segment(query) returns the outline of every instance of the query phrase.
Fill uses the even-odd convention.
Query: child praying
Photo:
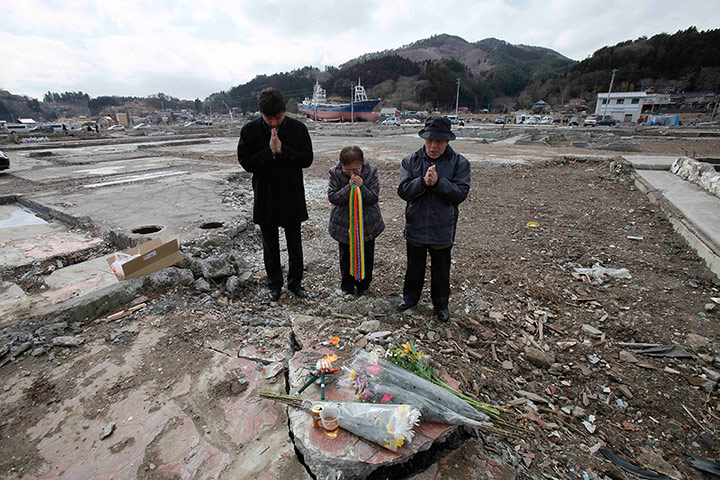
[[[385,228],[378,203],[380,186],[376,167],[365,161],[362,150],[356,146],[342,148],[339,157],[339,161],[329,172],[328,199],[333,206],[329,223],[329,235],[338,242],[341,280],[341,289],[344,294],[352,294],[356,287],[359,296],[366,295],[372,279],[375,239]]]

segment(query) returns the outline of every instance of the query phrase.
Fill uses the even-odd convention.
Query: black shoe
[[[341,287],[342,294],[345,295],[351,295],[353,294],[353,290],[349,290],[343,289]]]
[[[358,290],[358,295],[359,297],[363,297],[367,295],[368,291],[367,289],[363,290]]]
[[[276,301],[280,298],[281,294],[281,290],[279,289],[269,289],[271,290],[267,293],[267,297],[272,301]]]
[[[397,309],[398,311],[402,312],[411,308],[415,306],[416,304],[403,299],[402,301],[397,304]]]
[[[304,288],[300,287],[295,287],[290,289],[291,292],[296,296],[300,298],[306,298],[310,295],[309,294]]]
[[[450,317],[450,313],[448,309],[447,308],[444,308],[440,309],[436,309],[435,312],[437,317],[440,322],[444,322],[444,323],[448,322]]]

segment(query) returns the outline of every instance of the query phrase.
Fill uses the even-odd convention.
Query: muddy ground
[[[400,298],[404,273],[403,204],[395,192],[401,150],[367,149],[366,155],[378,167],[381,185],[381,206],[387,229],[377,240],[375,274],[368,298],[340,296],[336,244],[326,232],[330,207],[325,198],[327,171],[336,162],[336,150],[319,154],[305,176],[310,218],[302,228],[307,271],[304,283],[312,297],[304,301],[288,296],[286,290],[278,303],[267,302],[258,232],[247,218],[240,218],[231,238],[227,230],[208,233],[207,237],[182,247],[186,255],[198,258],[226,251],[238,253],[254,270],[253,278],[235,298],[216,285],[207,293],[180,286],[147,298],[143,317],[129,317],[116,322],[90,321],[70,326],[89,341],[100,340],[104,347],[88,357],[74,349],[58,349],[36,356],[26,355],[2,367],[5,391],[17,391],[0,406],[0,474],[9,478],[43,474],[43,459],[37,456],[39,440],[28,432],[52,414],[55,406],[80,393],[71,378],[85,377],[84,385],[92,386],[91,366],[137,351],[135,373],[119,378],[109,390],[83,392],[78,397],[88,421],[106,414],[108,405],[141,390],[150,404],[162,402],[163,394],[187,374],[196,382],[217,353],[207,347],[213,340],[270,353],[292,353],[288,316],[295,314],[316,316],[327,337],[339,336],[341,360],[348,360],[353,350],[366,342],[356,327],[369,318],[393,334],[367,348],[411,341],[460,382],[463,392],[514,410],[514,422],[530,431],[512,439],[479,433],[483,446],[515,469],[518,478],[622,478],[623,474],[596,452],[603,446],[632,462],[674,476],[671,465],[686,478],[702,478],[688,464],[687,455],[720,458],[720,398],[699,385],[709,377],[703,368],[717,371],[720,366],[720,305],[713,306],[712,297],[720,297],[720,282],[675,232],[659,208],[634,186],[631,167],[619,157],[592,158],[581,151],[557,149],[554,159],[513,165],[473,162],[471,195],[462,203],[452,267],[451,323],[439,324],[433,315],[428,282],[419,306],[401,315],[393,308]],[[209,438],[227,443],[212,422],[218,401],[242,392],[231,372],[202,398],[188,398],[187,404]],[[641,152],[680,155],[687,149],[718,156],[720,141],[714,139],[642,140]],[[620,342],[679,344],[691,355],[687,358],[651,357],[629,352]],[[601,284],[574,273],[574,269],[597,265],[628,270],[632,278],[605,277]],[[229,202],[246,202],[249,177],[242,173],[231,177],[224,189]],[[144,468],[140,477],[156,478],[152,469]],[[476,156],[495,148],[479,144]],[[20,276],[24,270],[4,274]]]

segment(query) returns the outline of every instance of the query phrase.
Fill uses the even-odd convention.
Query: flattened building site
[[[720,134],[716,127],[453,124],[452,149],[468,159],[472,175],[468,198],[460,206],[451,266],[450,320],[439,322],[430,297],[430,267],[419,303],[399,312],[406,266],[405,201],[397,194],[402,158],[424,146],[419,124],[321,123],[298,117],[309,129],[314,156],[302,175],[309,219],[302,224],[305,298],[283,288],[278,300],[269,299],[260,228],[253,221],[252,176],[238,164],[237,148],[241,125],[188,127],[171,136],[151,136],[140,130],[80,137],[57,135],[42,143],[3,144],[11,168],[0,173],[0,464],[3,478],[74,479],[126,478],[317,479],[623,478],[634,469],[656,472],[655,478],[702,478],[690,454],[711,462],[719,456],[720,306]],[[358,145],[379,174],[379,202],[386,229],[376,238],[374,278],[366,295],[348,294],[341,289],[337,243],[329,234],[328,171],[337,164],[341,148]],[[442,384],[460,393],[456,396],[432,382],[404,377],[406,388],[392,391],[389,352],[419,367],[431,364]],[[426,383],[444,394],[416,419],[395,403],[415,405],[406,390],[423,391]],[[332,430],[329,412],[314,425],[315,404],[330,410],[340,405],[340,429]],[[120,276],[113,268],[126,254],[134,258]],[[282,271],[289,269],[285,238],[280,239]],[[380,393],[379,405],[363,401],[367,393]],[[355,380],[362,372],[372,380],[367,388]],[[454,403],[459,402],[472,412],[457,416]]]

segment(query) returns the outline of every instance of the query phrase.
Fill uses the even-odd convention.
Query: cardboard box
[[[182,255],[179,251],[179,241],[178,237],[173,237],[165,243],[159,238],[152,239],[150,241],[128,249],[121,252],[132,256],[139,254],[140,256],[130,260],[123,264],[124,279],[119,277],[118,280],[125,280],[137,278],[150,274],[173,265],[183,259]],[[111,267],[116,257],[113,255],[105,259]]]

